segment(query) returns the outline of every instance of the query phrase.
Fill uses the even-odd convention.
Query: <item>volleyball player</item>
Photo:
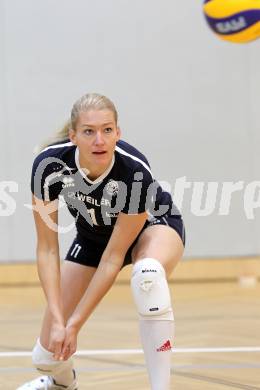
[[[120,139],[120,129],[117,123],[117,112],[113,103],[107,97],[97,94],[87,94],[80,98],[73,106],[69,123],[58,136],[52,144],[44,148],[34,161],[32,172],[32,187],[34,216],[37,233],[37,261],[39,277],[47,300],[47,307],[40,334],[32,353],[33,364],[42,376],[19,387],[18,390],[33,389],[58,389],[77,390],[77,385],[72,356],[76,352],[78,332],[88,319],[95,308],[113,284],[122,267],[132,262],[131,288],[139,316],[140,334],[152,390],[169,390],[170,382],[171,348],[174,329],[174,319],[167,278],[182,256],[185,237],[183,222],[180,214],[174,205],[170,194],[164,191],[153,177],[147,159],[134,147]],[[58,204],[60,198],[64,201],[75,220],[77,234],[60,269],[60,263],[58,233]]]

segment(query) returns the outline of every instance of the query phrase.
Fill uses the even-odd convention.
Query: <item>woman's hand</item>
[[[66,330],[65,326],[61,324],[53,323],[51,327],[50,333],[48,350],[53,352],[53,356],[55,360],[63,360],[62,354],[62,350],[64,342],[66,335]]]
[[[62,352],[61,354],[62,360],[66,360],[70,357],[76,352],[77,348],[77,339],[78,331],[77,327],[72,324],[70,324],[69,321],[66,327],[66,334],[64,342],[62,348]]]

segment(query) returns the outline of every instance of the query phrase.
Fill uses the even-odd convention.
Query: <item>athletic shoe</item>
[[[26,383],[23,385],[17,388],[16,390],[78,390],[75,373],[74,369],[74,379],[73,383],[69,386],[60,385],[57,383],[55,381],[52,377],[48,376],[43,376],[36,378],[36,379]]]

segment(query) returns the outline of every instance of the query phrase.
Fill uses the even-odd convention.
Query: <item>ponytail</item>
[[[45,149],[48,146],[52,144],[59,143],[68,139],[69,137],[69,131],[71,128],[71,122],[72,121],[68,120],[61,129],[57,130],[55,134],[54,132],[54,135],[47,139],[41,144],[36,146],[35,150],[33,151],[36,153],[38,153]]]

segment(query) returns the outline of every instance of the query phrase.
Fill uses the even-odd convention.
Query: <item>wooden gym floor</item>
[[[260,284],[244,287],[235,282],[212,283],[183,283],[177,282],[170,284],[174,305],[176,325],[175,350],[172,356],[172,373],[171,388],[175,390],[203,390],[260,389],[260,341],[259,337],[260,321]],[[143,356],[139,351],[140,347],[138,335],[138,322],[128,283],[117,283],[110,291],[81,332],[79,339],[79,350],[83,351],[83,355],[75,357],[75,365],[78,373],[79,389],[112,390],[142,390],[149,389]],[[24,353],[30,351],[38,334],[44,307],[44,300],[40,287],[36,286],[6,286],[0,288],[0,390],[14,390],[22,383],[38,376],[32,369],[30,357]],[[100,354],[86,355],[86,350],[103,350]],[[232,348],[229,352],[219,348]],[[204,348],[212,348],[208,353]],[[21,352],[21,356],[16,356],[17,352]],[[238,346],[246,349],[237,350]]]

